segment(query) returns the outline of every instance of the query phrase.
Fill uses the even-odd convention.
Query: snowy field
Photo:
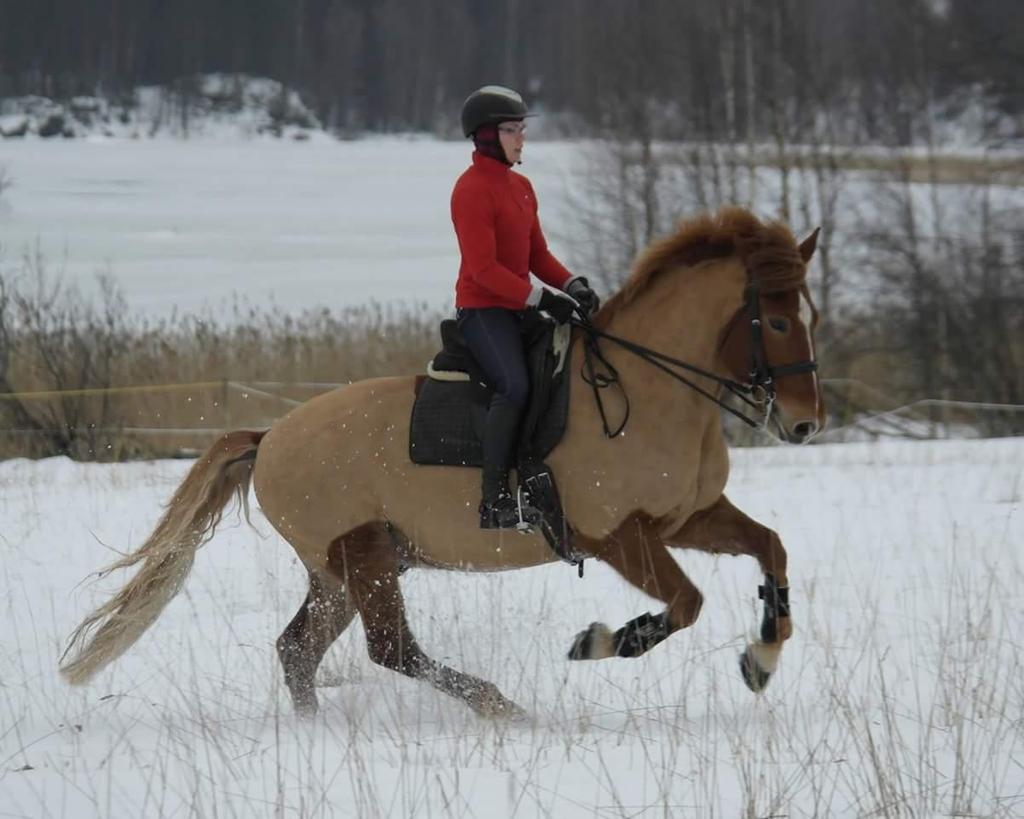
[[[735,452],[730,494],[739,507],[778,530],[789,550],[795,631],[768,691],[756,698],[742,684],[735,659],[759,618],[753,560],[678,554],[707,599],[700,620],[640,659],[571,664],[563,657],[575,632],[597,619],[616,627],[653,606],[601,566],[589,565],[583,581],[566,565],[482,576],[417,571],[403,578],[413,629],[432,656],[493,681],[531,713],[528,723],[487,722],[433,689],[370,664],[358,623],[338,640],[320,670],[322,714],[309,724],[294,718],[272,645],[304,597],[304,575],[288,547],[255,511],[256,530],[229,523],[200,554],[187,587],[138,645],[86,689],[70,689],[55,672],[64,637],[121,577],[79,584],[86,575],[140,542],[190,464],[172,461],[118,465],[77,464],[61,459],[0,462],[0,617],[0,815],[7,817],[745,817],[1024,816],[1024,483],[1024,439],[758,448]]]

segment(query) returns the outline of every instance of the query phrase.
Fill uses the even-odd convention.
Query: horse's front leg
[[[602,623],[593,623],[576,637],[568,655],[572,660],[599,659],[612,656],[638,657],[676,631],[689,626],[696,620],[703,602],[702,595],[671,556],[652,519],[641,514],[628,519],[607,539],[600,541],[578,538],[576,543],[590,554],[613,567],[626,580],[649,595],[665,603],[667,608],[657,615],[647,613],[630,621],[613,633]]]
[[[759,595],[764,603],[759,641],[748,645],[740,657],[740,668],[745,682],[752,691],[761,692],[776,669],[783,642],[793,634],[788,595],[787,554],[778,536],[774,531],[750,518],[735,507],[723,495],[712,506],[693,515],[682,528],[670,538],[670,545],[686,548],[693,548],[715,554],[750,555],[758,559],[765,576],[765,584],[759,587]]]

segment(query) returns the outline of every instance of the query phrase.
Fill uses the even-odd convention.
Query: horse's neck
[[[608,341],[599,347],[619,374],[621,390],[602,391],[603,409],[597,407],[588,385],[574,391],[573,408],[579,423],[569,425],[570,438],[576,445],[565,450],[564,458],[590,464],[615,479],[601,482],[603,509],[613,508],[627,496],[643,500],[640,507],[656,517],[676,516],[680,525],[695,509],[711,505],[721,492],[729,471],[717,405],[637,356]],[[627,304],[619,306],[604,327],[609,333],[709,371],[724,374],[716,353],[721,333],[729,319],[741,305],[745,274],[740,264],[716,260],[685,271],[667,271],[652,280]],[[715,382],[683,371],[679,374],[710,392],[718,391]],[[628,417],[628,427],[622,437],[601,437],[602,426],[613,428]],[[581,372],[583,345],[576,345],[574,371]]]
[[[608,332],[701,368],[716,372],[720,370],[717,352],[721,333],[725,325],[741,304],[746,275],[739,261],[728,259],[707,262],[686,271],[665,272],[653,280],[647,288],[613,316],[607,326]]]

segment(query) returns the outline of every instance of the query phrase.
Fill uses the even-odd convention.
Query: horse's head
[[[806,285],[807,266],[816,248],[817,229],[799,245],[787,227],[779,222],[763,223],[747,209],[732,207],[682,223],[676,233],[653,244],[637,260],[632,275],[595,318],[595,325],[602,331],[621,319],[626,332],[652,346],[645,351],[659,350],[684,359],[697,351],[672,340],[680,336],[678,327],[686,327],[699,337],[705,329],[717,333],[717,369],[727,372],[737,392],[750,394],[786,441],[806,442],[824,427],[825,407],[816,370],[813,336],[818,317]],[[666,310],[677,310],[667,321]]]
[[[825,406],[816,369],[814,338],[818,315],[805,283],[779,290],[760,288],[755,279],[746,291],[745,304],[736,314],[726,330],[721,347],[722,360],[735,379],[752,387],[755,399],[759,401],[782,437],[788,442],[801,443],[808,441],[825,426]],[[818,234],[816,230],[798,246],[805,267],[814,253]]]

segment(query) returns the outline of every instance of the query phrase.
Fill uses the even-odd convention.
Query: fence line
[[[304,402],[267,391],[274,389],[298,389],[331,390],[345,385],[335,382],[251,381],[220,380],[156,385],[134,385],[100,388],[88,388],[65,390],[45,390],[5,393],[0,393],[0,400],[26,399],[31,400],[50,398],[113,394],[131,394],[206,389],[234,390],[246,397],[252,396],[270,399],[292,407],[298,406]],[[1015,413],[1024,412],[1024,405],[929,398],[924,398],[893,408],[864,415],[847,424],[826,430],[823,437],[854,427],[864,427],[874,421],[888,421],[899,432],[897,417],[929,407],[944,407],[970,410]],[[68,429],[90,429],[94,432],[142,434],[219,434],[226,430],[221,427],[162,428],[146,427],[125,427],[104,429],[82,426],[72,426]],[[875,400],[893,403],[891,398],[873,386],[857,379],[835,378],[821,380],[824,387],[852,386],[865,391]],[[45,430],[19,429],[0,430],[6,434],[44,434]],[[930,419],[918,418],[920,422],[927,423]]]
[[[48,390],[0,393],[0,400],[25,399],[33,399],[111,394],[170,391],[201,388],[223,388],[226,382],[222,381],[195,382],[175,384],[85,388],[65,390]]]
[[[108,427],[100,428],[87,425],[68,425],[60,428],[74,430],[87,429],[94,433],[101,434],[121,434],[126,433],[143,435],[148,434],[184,435],[195,434],[221,434],[229,430],[219,427],[155,428],[151,427]],[[7,428],[9,429],[0,429],[0,435],[14,434],[19,435],[51,435],[53,431],[46,429]]]
[[[309,389],[330,390],[347,385],[340,382],[246,381],[223,380],[151,385],[136,385],[58,390],[47,390],[0,393],[0,400],[31,399],[128,393],[167,392],[175,390],[229,388],[251,395],[273,399],[294,405],[298,405],[304,402],[266,391],[269,389]],[[880,417],[903,412],[919,406],[942,406],[958,408],[1016,412],[1024,410],[1024,405],[947,399],[923,398],[891,409],[878,412],[869,417]],[[886,401],[893,401],[890,397],[871,385],[858,379],[842,378],[822,379],[824,386],[852,385],[871,393],[876,397]]]
[[[1001,411],[1024,411],[1024,405],[948,399],[922,398],[896,407],[892,409],[877,412],[873,417],[879,417],[889,414],[900,413],[918,406],[942,406],[956,408]],[[858,379],[844,378],[822,379],[822,384],[826,386],[843,385],[852,385],[864,390],[887,403],[896,403],[892,398],[875,387]]]
[[[298,406],[304,402],[271,393],[236,382],[228,382],[228,386],[232,387],[244,393],[244,397],[248,397],[249,394],[252,394],[277,400],[292,406]]]
[[[351,382],[342,383],[340,382],[291,382],[269,381],[257,381],[244,382],[258,387],[279,388],[287,387],[293,388],[329,390],[344,386]]]
[[[900,425],[909,423],[930,424],[935,423],[934,419],[912,415],[925,408],[934,407],[980,411],[1017,413],[1024,412],[1024,405],[977,401],[966,401],[950,399],[923,398],[883,411],[875,411],[868,407],[863,410],[871,414],[862,415],[846,424],[825,430],[820,437],[827,437],[851,428],[860,428],[878,435],[878,430],[872,430],[869,425],[873,422],[888,423],[894,434],[908,434],[907,428]],[[857,379],[843,378],[822,380],[824,386],[853,386],[863,390],[876,400],[880,400],[886,403],[895,403],[892,398],[871,385]]]
[[[79,397],[95,395],[127,394],[153,392],[168,392],[195,389],[234,389],[245,393],[277,400],[296,406],[303,402],[269,392],[260,388],[275,389],[289,388],[329,390],[344,385],[336,382],[291,382],[269,381],[240,382],[232,380],[220,380],[156,385],[136,385],[58,390],[43,390],[0,393],[0,400],[31,400],[64,397]]]

